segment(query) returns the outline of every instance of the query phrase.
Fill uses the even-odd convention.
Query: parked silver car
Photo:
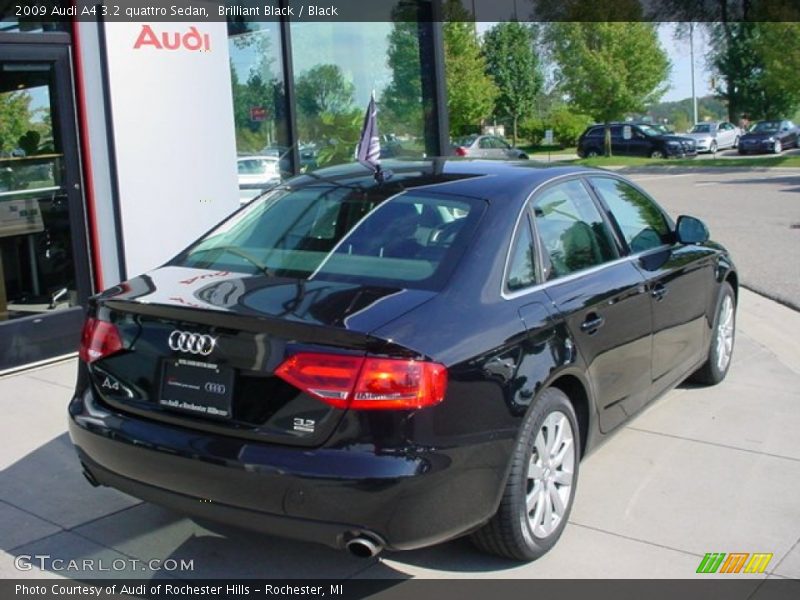
[[[697,148],[697,152],[707,152],[714,153],[718,150],[728,148],[737,148],[742,132],[739,128],[729,122],[719,121],[710,121],[695,124],[694,126],[686,135],[696,140]]]
[[[465,156],[473,158],[496,159],[529,159],[528,155],[523,151],[513,147],[507,142],[498,136],[488,135],[471,135],[454,140],[452,144],[452,153],[458,156]]]

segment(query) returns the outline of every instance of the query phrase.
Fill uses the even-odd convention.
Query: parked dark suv
[[[647,124],[613,123],[611,127],[611,133],[612,153],[616,155],[641,156],[653,158],[659,158],[696,156],[697,152],[695,141],[687,137],[664,134]],[[590,127],[579,137],[577,153],[582,158],[604,155],[604,144],[605,126],[601,124]]]

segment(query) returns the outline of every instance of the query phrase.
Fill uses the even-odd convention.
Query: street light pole
[[[690,22],[689,26],[690,30],[690,49],[691,71],[691,87],[692,95],[693,117],[693,125],[698,122],[698,110],[695,86],[695,71],[694,48],[693,39],[694,27],[694,23]]]

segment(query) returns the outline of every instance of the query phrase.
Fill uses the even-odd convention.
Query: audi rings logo
[[[226,391],[226,387],[224,384],[212,382],[207,382],[204,387],[206,392],[220,395],[224,395]]]
[[[168,339],[169,346],[172,350],[177,351],[206,356],[210,355],[216,346],[216,338],[205,334],[200,334],[175,330],[170,335]]]

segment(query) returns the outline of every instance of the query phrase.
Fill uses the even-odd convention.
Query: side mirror
[[[696,244],[703,243],[709,240],[709,231],[705,224],[700,220],[690,216],[683,215],[678,218],[676,226],[676,236],[678,243],[685,244]]]

